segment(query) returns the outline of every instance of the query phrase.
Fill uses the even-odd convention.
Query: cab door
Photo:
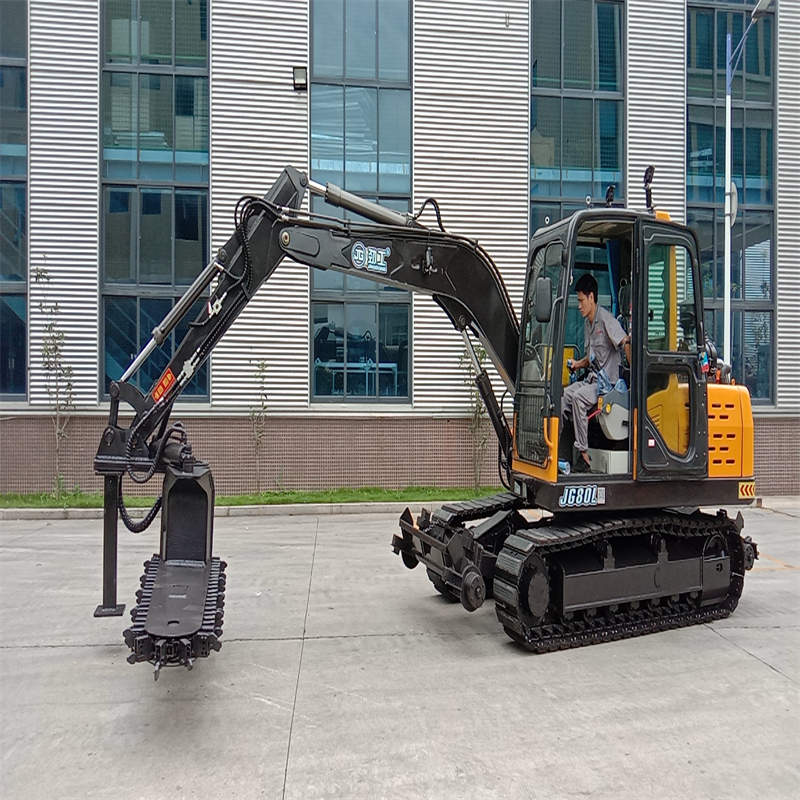
[[[702,342],[702,306],[700,297],[696,240],[690,231],[670,224],[645,221],[640,223],[636,263],[637,295],[632,346],[636,375],[637,397],[636,480],[703,477],[707,475],[708,453],[708,429],[705,375],[702,371],[699,358],[699,349]]]

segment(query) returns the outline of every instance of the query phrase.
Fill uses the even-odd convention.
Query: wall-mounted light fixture
[[[305,91],[308,87],[308,78],[307,67],[303,66],[293,66],[293,86],[295,91]]]

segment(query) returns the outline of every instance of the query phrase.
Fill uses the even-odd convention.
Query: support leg
[[[117,523],[118,519],[117,500],[121,477],[116,475],[107,475],[104,479],[104,522],[103,545],[103,603],[97,607],[94,613],[94,617],[123,616],[125,605],[116,603],[117,587]]]

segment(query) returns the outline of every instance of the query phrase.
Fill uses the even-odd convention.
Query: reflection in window
[[[174,302],[172,298],[164,298],[106,295],[103,299],[104,343],[104,392],[107,393],[111,380],[118,380],[144,345],[149,341],[153,329],[167,314]],[[195,304],[184,319],[158,348],[138,372],[131,378],[131,382],[144,392],[148,391],[160,376],[172,357],[175,349],[188,331],[189,325],[201,312],[205,300],[201,298]],[[198,370],[182,393],[189,396],[203,396],[208,394],[208,365],[206,361]]]
[[[27,391],[27,292],[28,270],[27,241],[28,91],[27,59],[28,41],[26,0],[0,0],[0,395],[8,399],[23,399]]]
[[[773,401],[771,356],[766,357],[763,337],[773,333],[774,300],[775,106],[773,67],[774,53],[774,15],[768,12],[750,28],[741,61],[732,80],[732,177],[738,192],[738,213],[731,230],[730,266],[732,322],[732,354],[722,354],[724,291],[724,211],[725,85],[726,39],[729,32],[735,49],[749,20],[747,9],[722,0],[690,0],[687,11],[687,220],[700,239],[702,287],[707,318],[707,330],[726,361],[732,361],[733,378],[748,385],[754,400]]]
[[[310,161],[312,178],[320,182],[333,182],[367,199],[403,212],[410,209],[411,161],[410,5],[409,0],[312,0],[311,11]],[[380,285],[360,275],[312,269],[311,394],[314,399],[331,398],[369,400],[409,398],[409,342],[410,298],[407,292]],[[312,211],[334,218],[364,221],[360,217],[312,197]]]
[[[616,200],[625,198],[622,175],[623,109],[623,6],[620,2],[595,0],[531,0],[531,82],[530,191],[532,199],[584,199],[588,194],[598,199],[604,197],[609,184],[614,186]]]
[[[101,4],[104,63],[101,79],[102,203],[102,279],[105,376],[102,391],[107,392],[109,380],[118,378],[187,285],[192,282],[208,261],[209,96],[208,73],[208,0],[109,0]],[[151,358],[135,379],[143,391],[159,376],[189,327],[184,320]],[[208,371],[205,365],[195,376],[183,395],[208,396]],[[186,319],[197,317],[198,307]]]

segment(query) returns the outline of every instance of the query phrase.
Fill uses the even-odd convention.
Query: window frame
[[[596,159],[595,146],[598,141],[598,101],[614,101],[619,103],[620,144],[620,185],[614,201],[624,204],[627,196],[627,144],[626,129],[628,58],[628,49],[625,35],[627,6],[624,0],[592,0],[592,18],[591,22],[592,36],[592,79],[591,90],[565,86],[564,68],[565,62],[564,29],[565,0],[558,0],[560,18],[559,87],[539,87],[533,85],[532,64],[533,50],[531,45],[528,68],[529,102],[531,109],[535,97],[559,98],[560,119],[559,146],[560,159],[559,170],[559,193],[534,195],[531,190],[531,160],[528,156],[528,185],[529,207],[535,204],[574,205],[583,200],[581,208],[586,207],[585,198],[574,194],[565,194],[563,172],[564,118],[564,100],[590,100],[592,107],[592,150],[591,183],[593,191],[596,182],[594,177],[599,168],[595,163]],[[596,62],[597,32],[597,3],[616,6],[620,9],[621,45],[619,90],[598,89],[599,79]],[[605,198],[592,196],[592,203],[602,202]],[[533,25],[533,0],[530,1],[529,8]],[[529,151],[532,128],[529,113]],[[529,209],[529,218],[533,215]]]
[[[205,248],[209,259],[211,251],[211,200],[210,61],[210,0],[206,4],[206,62],[204,67],[178,65],[176,53],[176,0],[170,0],[172,60],[170,64],[149,64],[141,60],[141,31],[131,63],[106,61],[106,38],[105,11],[101,9],[98,61],[99,76],[98,175],[98,318],[98,400],[102,403],[111,400],[105,386],[105,336],[106,330],[105,297],[132,297],[137,299],[137,333],[139,329],[139,299],[162,299],[170,301],[171,307],[185,292],[192,282],[176,283],[175,228],[176,224],[175,195],[181,192],[193,194],[205,193],[206,203]],[[176,145],[174,128],[172,151],[172,177],[168,179],[138,178],[140,160],[139,125],[139,101],[141,75],[157,75],[172,78],[172,112],[173,128],[176,116],[177,94],[175,88],[178,77],[206,78],[209,115],[207,181],[179,180],[176,176]],[[115,73],[134,75],[136,90],[136,177],[106,177],[104,171],[103,120],[103,77]],[[143,283],[139,281],[141,194],[142,189],[158,189],[169,193],[171,200],[171,250],[169,283]],[[134,261],[136,272],[135,279],[129,282],[107,281],[105,277],[105,239],[106,231],[105,192],[116,188],[132,189],[136,204]],[[196,405],[208,405],[211,400],[211,366],[209,358],[206,391],[199,394],[182,394],[178,401]],[[140,0],[132,0],[132,19],[141,17]],[[207,265],[199,264],[198,274]],[[145,393],[149,387],[143,387]]]
[[[309,268],[308,336],[309,348],[308,373],[308,393],[310,405],[327,405],[334,404],[408,406],[413,405],[413,291],[383,292],[382,285],[376,282],[374,291],[348,289],[344,283],[342,289],[316,288],[314,284],[315,268]],[[342,395],[319,395],[314,393],[314,325],[313,308],[316,303],[339,304],[373,304],[376,311],[376,326],[380,327],[380,306],[385,305],[406,306],[408,319],[407,376],[407,394],[381,397],[378,391],[379,378],[376,382],[376,395],[350,395],[343,391]],[[340,77],[315,77],[313,70],[314,36],[313,11],[314,0],[310,1],[309,14],[309,174],[311,174],[311,94],[314,85],[343,88],[343,101],[346,106],[346,89],[352,88],[408,91],[410,108],[409,129],[409,161],[410,169],[408,193],[380,191],[380,169],[376,175],[376,192],[353,190],[365,197],[375,198],[378,203],[386,201],[404,201],[413,207],[413,171],[414,155],[413,118],[414,101],[413,82],[413,0],[408,0],[408,78],[404,81],[380,78],[379,33],[374,37],[375,55],[375,78],[351,77],[346,75],[347,53],[346,23],[347,19],[347,0],[342,0],[342,73]],[[342,124],[342,139],[344,150],[343,177],[346,172],[346,144],[347,120],[343,113]],[[335,216],[342,213],[341,209],[323,204],[317,213]],[[375,20],[376,32],[380,30],[380,1],[375,0],[376,14]],[[376,136],[379,165],[380,139],[380,113],[376,120]],[[379,363],[378,352],[380,333],[376,337],[376,370]],[[346,189],[346,178],[342,183]]]
[[[26,316],[24,321],[25,335],[21,350],[25,360],[24,371],[24,388],[22,392],[0,392],[0,404],[28,402],[30,390],[30,371],[31,367],[30,336],[31,309],[30,302],[31,267],[30,262],[30,113],[30,74],[28,57],[30,40],[30,0],[25,3],[25,22],[24,26],[26,39],[25,56],[6,56],[0,53],[0,67],[22,68],[25,82],[25,116],[26,120],[25,165],[24,173],[9,173],[9,175],[0,175],[0,184],[21,184],[24,192],[24,228],[22,232],[25,258],[23,280],[0,280],[0,295],[16,296],[21,294],[24,298]]]
[[[772,32],[771,53],[771,101],[747,99],[746,52],[755,28],[748,36],[737,72],[741,77],[740,97],[733,90],[731,101],[732,115],[742,114],[742,180],[736,224],[741,224],[743,270],[741,276],[741,293],[739,297],[731,296],[732,334],[732,350],[734,342],[734,328],[741,327],[740,356],[744,367],[744,322],[746,313],[770,313],[771,351],[769,397],[750,397],[753,407],[775,408],[777,397],[777,349],[774,344],[777,333],[777,92],[777,13],[770,12]],[[721,114],[724,128],[725,94],[718,94],[719,69],[718,62],[718,13],[738,13],[747,16],[748,9],[740,3],[723,0],[687,0],[687,38],[685,52],[686,92],[686,220],[696,212],[711,213],[713,260],[715,266],[719,245],[720,258],[724,259],[723,246],[718,240],[724,233],[724,199],[716,200],[717,180],[724,184],[724,175],[718,176],[717,120]],[[689,120],[689,107],[701,107],[713,110],[714,122],[712,138],[712,200],[688,200]],[[770,115],[772,138],[771,158],[772,200],[768,203],[747,201],[747,146],[748,112],[768,111]],[[770,239],[770,298],[747,298],[745,291],[747,272],[747,214],[771,214]],[[711,86],[711,94],[707,96],[690,94],[688,19],[692,10],[711,12],[713,16]],[[724,312],[724,296],[716,294],[716,277],[712,276],[712,292],[709,297],[703,291],[704,328],[714,340],[715,332],[704,325],[708,314],[715,319]]]

